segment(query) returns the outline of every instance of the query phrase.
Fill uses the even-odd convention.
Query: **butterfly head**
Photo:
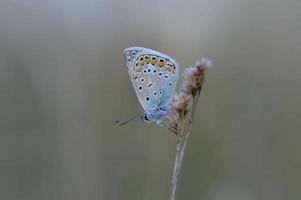
[[[142,120],[147,123],[151,123],[152,122],[151,118],[148,113],[145,112],[140,116],[141,120]]]

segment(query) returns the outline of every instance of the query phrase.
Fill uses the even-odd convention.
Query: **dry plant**
[[[170,112],[166,119],[169,130],[176,134],[177,140],[176,153],[171,183],[171,187],[170,200],[175,200],[177,185],[182,162],[185,150],[189,136],[191,131],[191,127],[194,119],[194,115],[196,107],[201,91],[203,85],[206,72],[211,67],[212,63],[208,58],[202,58],[196,62],[196,66],[192,67],[186,68],[183,74],[183,81],[181,86],[178,92],[174,95],[172,103]]]

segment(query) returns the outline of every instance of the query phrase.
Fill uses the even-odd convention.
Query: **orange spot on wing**
[[[144,56],[145,61],[148,65],[150,62],[150,56],[146,55],[147,56]]]
[[[145,61],[142,55],[140,58],[139,56],[139,62],[142,66],[143,65]]]
[[[156,56],[152,56],[151,59],[151,64],[154,65],[157,63],[157,57]]]
[[[136,67],[135,65],[135,69],[137,72],[141,72],[142,70],[142,66],[141,65],[137,65]]]
[[[173,69],[171,66],[167,66],[166,69],[167,71],[172,72],[172,68]]]
[[[133,79],[137,79],[138,77],[136,73],[133,73],[132,76]]]
[[[166,62],[165,59],[161,58],[158,60],[158,63],[159,67],[163,67],[164,66]]]

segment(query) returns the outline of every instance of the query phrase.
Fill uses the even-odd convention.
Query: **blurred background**
[[[186,0],[147,1],[73,0],[0,0],[0,199],[11,200],[97,200],[114,200],[118,199],[139,200],[168,199],[176,142],[175,137],[168,130],[145,124],[137,120],[123,127],[113,124],[114,120],[127,118],[142,112],[129,80],[122,54],[125,48],[131,46],[142,46],[158,50],[176,59],[183,69],[194,64],[195,60],[205,55],[213,60],[214,66],[208,74],[199,103],[192,132],[185,156],[176,199],[205,200],[301,200],[301,141],[300,126],[301,112],[300,105],[301,99],[300,84],[301,68],[301,3],[297,0],[282,1],[278,0]]]

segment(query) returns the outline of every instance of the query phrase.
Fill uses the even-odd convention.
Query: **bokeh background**
[[[185,156],[177,195],[177,199],[204,200],[301,200],[301,136],[300,132],[301,72],[301,4],[299,0],[225,0],[165,0],[142,1],[136,0],[119,1],[101,0],[0,0],[0,199],[11,200],[115,200],[119,199],[138,200],[168,199],[176,141],[174,136],[166,130],[145,124],[137,120],[123,127],[113,124],[114,120],[130,117],[142,111],[131,86],[122,56],[123,49],[130,46],[142,46],[158,50],[175,58],[181,64],[181,70],[195,62],[201,56],[209,56],[215,65],[208,74],[198,106],[194,125]]]

